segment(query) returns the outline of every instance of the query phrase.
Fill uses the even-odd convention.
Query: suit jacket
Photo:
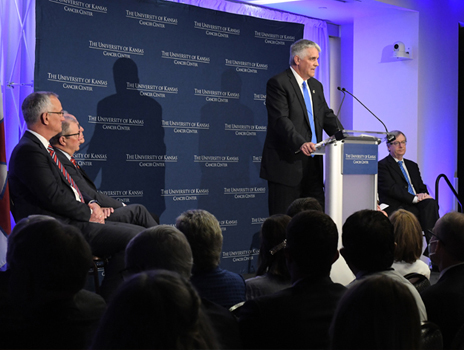
[[[79,187],[80,191],[84,193],[92,199],[97,201],[101,207],[111,207],[115,209],[123,206],[121,202],[102,193],[98,192],[96,186],[82,168],[77,169],[61,150],[55,148],[57,156],[77,185]]]
[[[302,152],[298,152],[303,143],[311,141],[312,134],[308,119],[308,115],[303,95],[291,69],[288,69],[270,79],[267,84],[266,106],[268,113],[268,124],[262,159],[260,176],[269,181],[291,186],[299,185],[303,177],[303,170],[308,159]],[[323,128],[330,136],[343,127],[327,104],[323,92],[323,85],[317,80],[312,78],[307,81],[312,100],[317,141],[321,142]],[[321,157],[317,157],[318,161],[322,161]]]
[[[443,337],[444,349],[449,349],[456,333],[464,323],[464,265],[457,265],[446,271],[436,283],[425,290],[421,294],[423,300],[427,310],[428,320],[438,325],[442,332]]]
[[[239,325],[244,349],[326,349],[329,345],[329,336],[328,331],[339,300],[347,288],[334,282],[327,276],[315,279],[308,277],[299,281],[291,287],[276,293],[247,301],[240,310]]]
[[[38,138],[27,130],[21,139],[14,149],[10,159],[8,180],[10,189],[10,194],[14,204],[13,214],[16,221],[33,214],[49,215],[57,218],[66,223],[77,222],[88,222],[91,216],[90,209],[87,205],[76,200],[74,193],[65,177],[56,165],[48,152]]]
[[[390,155],[378,162],[378,190],[380,203],[384,203],[388,204],[387,213],[390,213],[396,210],[400,207],[411,206],[414,196],[408,192],[408,187],[406,179],[394,158]],[[407,159],[403,159],[416,193],[428,193],[426,186],[423,182],[420,173],[418,165],[414,162]]]

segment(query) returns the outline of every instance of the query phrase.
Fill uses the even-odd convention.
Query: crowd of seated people
[[[341,231],[342,249],[338,250],[338,230],[332,219],[317,208],[308,210],[300,205],[306,201],[299,200],[292,215],[274,215],[264,221],[261,230],[260,268],[256,277],[246,280],[240,275],[220,268],[219,258],[222,247],[222,234],[217,220],[212,213],[204,210],[188,210],[177,218],[175,226],[161,225],[145,229],[130,240],[125,251],[125,268],[121,273],[125,280],[107,304],[99,295],[83,289],[92,258],[91,249],[76,227],[62,224],[54,218],[41,215],[30,216],[18,222],[8,240],[8,269],[0,274],[0,348],[189,349],[426,349],[421,324],[430,321],[440,331],[440,342],[434,348],[455,349],[463,347],[464,339],[464,213],[449,213],[439,219],[431,234],[430,257],[440,270],[439,280],[420,293],[403,275],[418,269],[402,269],[403,265],[414,263],[422,250],[422,240],[415,217],[401,210],[387,217],[379,211],[361,210],[347,218]],[[346,287],[330,280],[331,267],[341,253],[356,278]],[[265,288],[253,286],[253,281],[272,274]],[[228,308],[240,302],[244,303],[233,315]],[[279,283],[267,288],[276,277]]]

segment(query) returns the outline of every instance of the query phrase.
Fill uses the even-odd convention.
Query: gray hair
[[[405,141],[407,141],[406,135],[401,131],[399,130],[393,130],[388,133],[395,136],[395,139],[393,140],[396,140],[396,139],[399,135],[403,135],[405,137]],[[389,144],[391,144],[391,142],[387,142],[387,146]],[[395,141],[393,141],[391,141],[393,142]]]
[[[22,111],[24,119],[28,127],[35,124],[39,119],[42,113],[44,113],[51,109],[52,105],[50,98],[52,96],[58,98],[58,95],[52,92],[44,91],[32,93],[25,98],[22,104]]]
[[[292,65],[294,64],[294,58],[295,56],[299,56],[301,58],[305,58],[306,54],[305,50],[309,48],[315,48],[320,52],[322,51],[321,50],[320,46],[316,43],[312,41],[305,39],[300,39],[292,44],[290,48],[290,55],[289,64]]]
[[[196,209],[198,210],[189,210],[181,214],[176,220],[176,226],[187,238],[191,247],[193,255],[195,268],[201,270],[207,270],[216,268],[219,264],[223,240],[222,231],[218,221],[214,215],[205,210]]]

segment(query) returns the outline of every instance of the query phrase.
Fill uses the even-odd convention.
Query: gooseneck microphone
[[[350,95],[357,101],[368,111],[383,125],[386,131],[387,135],[387,142],[389,143],[395,140],[396,137],[392,134],[390,134],[386,126],[380,118],[379,118],[354,95],[344,88],[337,87],[338,90],[348,93]]]
[[[341,108],[343,104],[344,100],[346,96],[346,92],[339,87],[337,87],[338,90],[342,92],[343,92],[344,95],[341,102],[337,113],[337,117],[338,119],[340,118],[340,114]]]

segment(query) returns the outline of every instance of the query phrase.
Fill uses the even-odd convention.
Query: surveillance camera
[[[404,43],[403,43],[399,41],[398,41],[394,43],[393,48],[394,46],[394,51],[397,52],[405,52],[405,47]]]

